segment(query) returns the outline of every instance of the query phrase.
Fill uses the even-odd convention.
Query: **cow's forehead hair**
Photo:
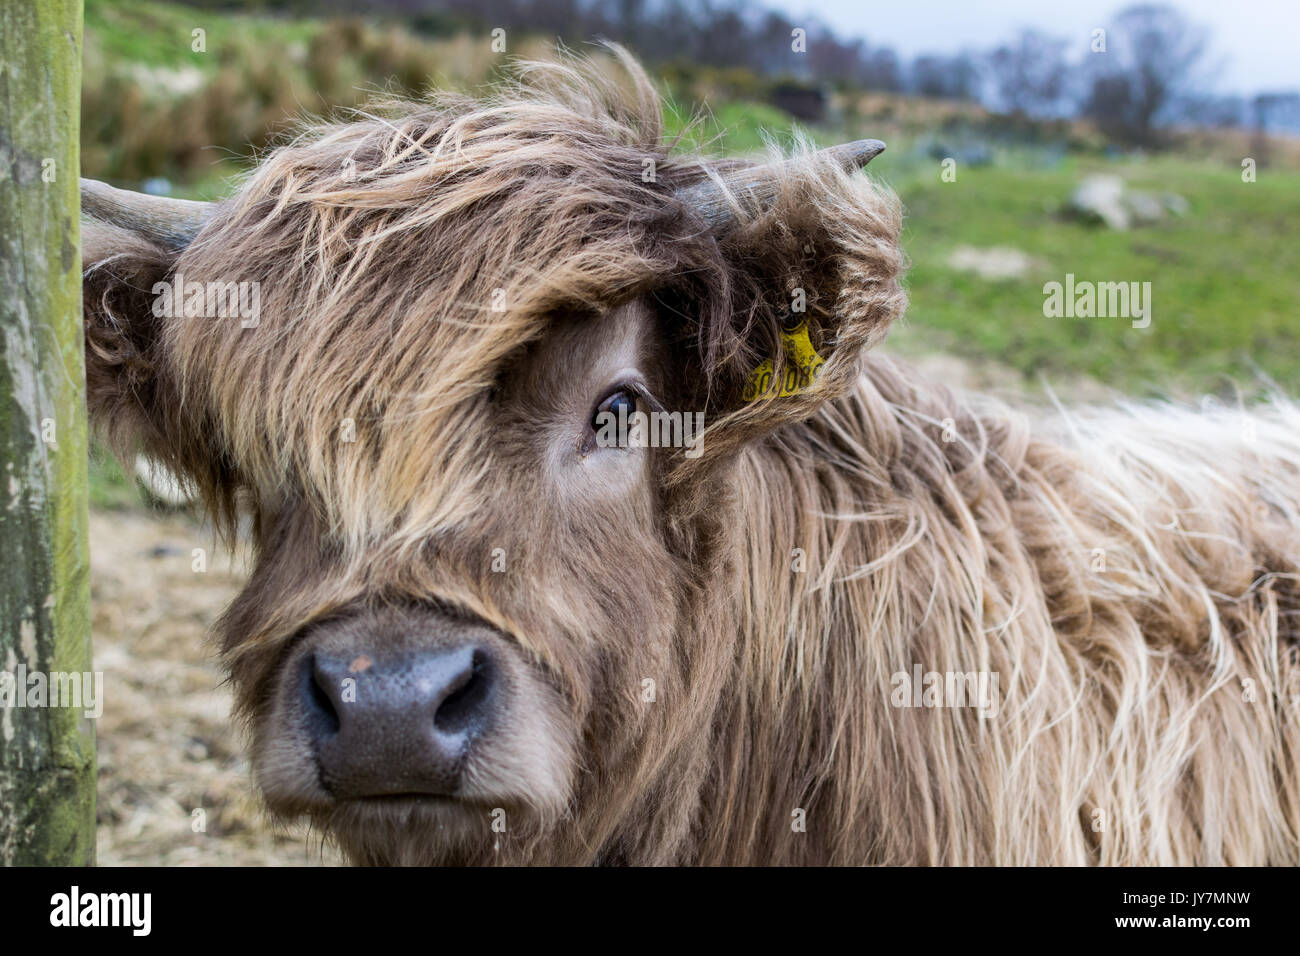
[[[629,376],[658,387],[663,371],[648,364],[657,353],[652,311],[637,298],[601,313],[564,314],[542,324],[533,345],[501,355],[477,384],[451,405],[395,377],[384,389],[382,417],[346,437],[326,434],[319,439],[329,451],[337,440],[342,456],[352,451],[356,459],[336,458],[335,475],[343,464],[343,481],[297,490],[328,500],[326,534],[346,543],[353,556],[374,555],[377,542],[389,554],[431,539],[458,536],[467,516],[488,514],[507,458],[528,460],[547,491],[567,500],[594,481],[576,455],[594,403]],[[634,473],[607,474],[596,486],[626,485]],[[525,413],[519,417],[502,413],[498,405],[505,398]],[[396,516],[384,506],[405,501],[405,509]],[[482,330],[461,330],[459,334],[469,338]]]
[[[440,481],[472,488],[488,467],[485,455],[453,450],[480,447],[487,396],[509,357],[547,334],[553,316],[573,311],[596,315],[674,276],[716,274],[722,267],[715,244],[674,204],[671,179],[685,175],[683,163],[669,162],[654,92],[639,71],[633,78],[643,94],[620,100],[609,84],[555,66],[557,83],[511,92],[495,100],[406,105],[387,116],[324,129],[269,156],[177,265],[188,279],[222,278],[260,280],[260,325],[231,335],[230,323],[178,322],[168,330],[186,403],[206,409],[240,475],[261,492],[286,484],[301,489],[328,530],[360,550],[364,538],[427,524]],[[656,159],[659,182],[644,183],[645,159]]]

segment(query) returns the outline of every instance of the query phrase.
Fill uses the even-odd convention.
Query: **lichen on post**
[[[0,33],[5,39],[0,71],[0,472],[0,717],[0,865],[93,865],[95,848],[95,764],[93,727],[83,707],[67,706],[66,694],[54,700],[56,675],[64,675],[62,690],[92,670],[89,611],[86,421],[79,243],[79,127],[82,0],[1,0]],[[27,675],[45,675],[31,683]]]

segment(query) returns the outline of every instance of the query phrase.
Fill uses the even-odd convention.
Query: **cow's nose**
[[[464,767],[477,738],[489,726],[494,706],[495,669],[490,653],[483,647],[470,644],[391,657],[317,652],[306,659],[302,682],[308,732],[316,753],[323,784],[338,798],[412,794],[455,795]]]

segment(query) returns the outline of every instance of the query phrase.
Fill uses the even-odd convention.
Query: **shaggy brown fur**
[[[255,574],[220,629],[273,810],[309,813],[360,862],[761,863],[1300,863],[1300,755],[1297,561],[1300,557],[1300,444],[1289,404],[1251,418],[1150,408],[1066,415],[1054,426],[934,386],[886,360],[865,355],[904,309],[898,203],[887,190],[800,150],[773,205],[717,238],[673,194],[711,168],[663,142],[659,101],[637,66],[616,81],[591,64],[526,65],[519,83],[483,101],[449,97],[310,131],[267,158],[179,259],[103,226],[88,230],[86,293],[89,395],[95,419],[184,474],[226,523],[242,495],[257,518]],[[279,787],[269,713],[281,662],[306,628],[336,615],[429,605],[458,608],[507,635],[564,703],[578,761],[550,798],[518,789],[472,807],[313,805]],[[575,461],[574,419],[585,425],[615,339],[624,343],[666,407],[707,412],[703,457],[657,448],[636,467]],[[812,340],[829,362],[814,390],[743,405],[744,376],[781,345],[778,326],[795,287],[806,290]],[[261,281],[261,325],[149,316],[150,284],[178,272],[188,280]],[[892,707],[893,674],[924,671],[997,672],[999,710]],[[507,834],[488,832],[488,807],[511,807]],[[489,568],[496,548],[508,556],[507,574]]]

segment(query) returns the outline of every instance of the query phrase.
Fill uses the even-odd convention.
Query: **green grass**
[[[670,137],[682,136],[680,149],[701,151],[707,155],[742,155],[762,151],[770,139],[788,144],[791,131],[791,119],[780,110],[767,104],[742,101],[730,101],[699,110],[699,121],[686,130],[688,122],[694,115],[691,107],[680,104],[681,97],[675,97],[673,103],[665,111],[665,130]]]
[[[896,177],[884,156],[875,171],[894,184],[907,209],[904,245],[911,258],[909,321],[896,339],[905,348],[944,349],[965,357],[993,359],[1032,378],[1082,373],[1130,392],[1156,392],[1167,386],[1196,391],[1221,390],[1233,383],[1257,388],[1261,371],[1293,394],[1300,389],[1300,249],[1293,239],[1300,222],[1300,173],[1262,171],[1256,183],[1242,183],[1238,170],[1217,168],[1176,156],[1122,164],[1069,161],[1054,169],[984,167],[959,170],[956,183],[941,183],[936,162],[925,175],[906,169]],[[1058,211],[1083,174],[1104,169],[1140,189],[1177,192],[1191,203],[1187,217],[1121,233],[1064,219]],[[1151,281],[1152,319],[1149,329],[1136,329],[1124,318],[1045,318],[1043,283],[1063,280],[1068,272],[1079,281]],[[1016,247],[1040,262],[1024,279],[992,281],[948,267],[947,258],[958,245]]]
[[[286,46],[297,42],[306,43],[321,28],[318,20],[303,20],[220,12],[147,0],[86,0],[84,14],[86,32],[92,34],[107,59],[153,67],[194,67],[206,72],[214,70],[220,62],[225,48],[252,42],[272,42]],[[192,30],[205,30],[206,52],[197,54],[192,48]]]
[[[938,163],[907,140],[954,132],[907,128],[902,136],[887,132],[890,148],[870,169],[896,188],[908,212],[903,244],[914,263],[908,279],[911,302],[907,321],[890,340],[899,351],[947,351],[972,361],[996,363],[1032,381],[1086,375],[1130,393],[1217,391],[1260,385],[1262,372],[1293,394],[1300,386],[1300,172],[1262,169],[1256,183],[1242,183],[1238,167],[1173,156],[1118,164],[1077,155],[1053,166],[1043,150],[999,150],[997,166],[959,169],[956,183],[941,183]],[[87,0],[87,41],[117,77],[83,124],[83,161],[91,170],[129,168],[128,176],[173,175],[178,194],[215,198],[263,135],[263,127],[302,109],[353,95],[358,84],[381,86],[394,71],[424,72],[431,62],[451,68],[442,48],[387,33],[356,34],[326,21],[212,13],[152,0]],[[1133,188],[1177,192],[1191,203],[1187,218],[1121,233],[1066,220],[1058,212],[1084,174],[1100,170],[1120,174]],[[1149,329],[1133,329],[1126,318],[1044,318],[1043,284],[1066,276],[1096,282],[1151,281],[1154,313]],[[685,147],[717,155],[754,153],[770,139],[789,142],[791,118],[767,104],[734,99],[708,103],[704,119],[685,136]],[[198,66],[214,85],[213,92],[173,104],[172,113],[133,89],[129,66]],[[1022,279],[993,281],[949,268],[948,257],[956,246],[1011,246],[1033,257],[1039,265]],[[334,58],[311,67],[334,77],[329,88],[305,67],[264,55],[312,43],[322,39]],[[677,134],[696,109],[692,89],[673,87],[666,117],[670,134]],[[862,119],[862,129],[811,129],[820,142],[832,142],[878,134],[876,121]],[[190,32],[196,27],[207,29],[208,55],[190,52]]]
[[[974,362],[994,362],[1035,383],[1085,376],[1131,394],[1256,391],[1270,378],[1292,395],[1300,391],[1300,249],[1293,237],[1300,228],[1300,172],[1263,169],[1254,183],[1243,183],[1239,171],[1175,155],[1121,162],[1075,157],[1053,165],[1035,150],[997,150],[997,165],[959,169],[956,182],[941,182],[939,165],[905,140],[895,141],[870,169],[899,193],[907,212],[903,243],[912,263],[907,282],[911,301],[906,322],[891,335],[891,346],[906,354],[945,351]],[[1187,216],[1122,232],[1071,220],[1060,212],[1079,180],[1093,172],[1119,175],[1133,189],[1178,193],[1191,204]],[[1152,322],[1138,330],[1125,318],[1045,318],[1043,284],[1063,281],[1069,272],[1080,282],[1151,282]],[[718,105],[685,142],[714,152],[745,153],[761,149],[766,136],[788,141],[790,119],[767,105],[735,102]],[[1021,280],[989,280],[948,266],[948,258],[957,246],[1016,248],[1037,261]],[[811,130],[822,143],[863,136],[861,131]],[[681,108],[669,113],[670,130],[681,129]]]
[[[134,477],[126,474],[115,457],[97,443],[93,442],[88,470],[90,506],[102,510],[116,510],[141,506],[142,496],[136,485]]]

